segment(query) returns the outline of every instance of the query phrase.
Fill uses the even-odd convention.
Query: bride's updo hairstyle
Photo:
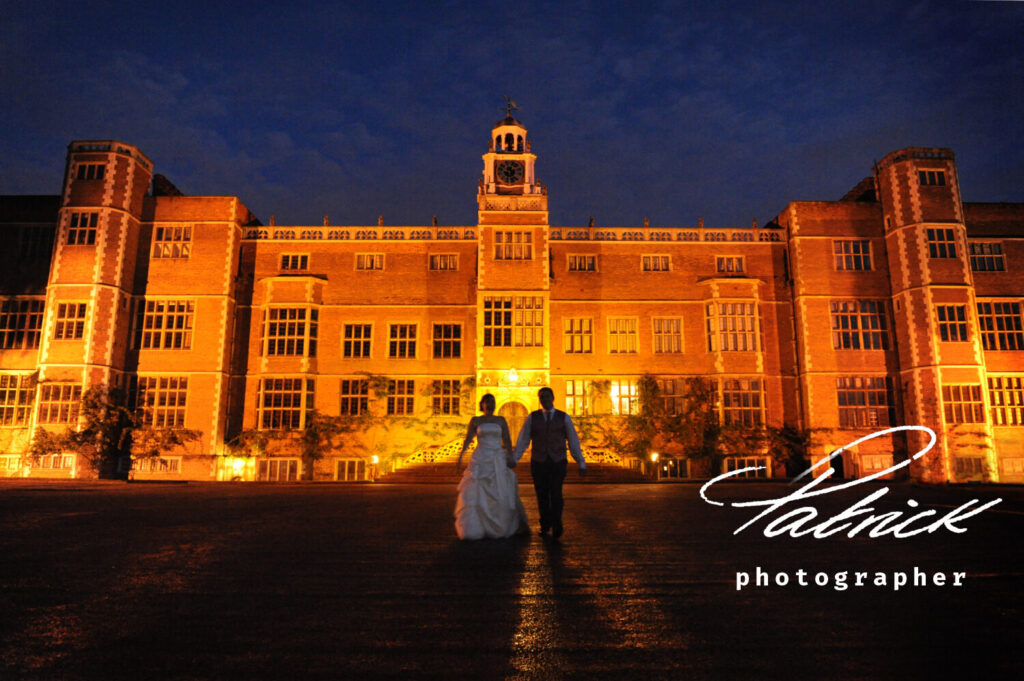
[[[488,393],[482,396],[479,406],[481,411],[490,414],[494,412],[496,408],[496,402],[495,398],[492,394]]]

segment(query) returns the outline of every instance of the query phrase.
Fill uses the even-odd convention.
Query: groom
[[[531,470],[540,512],[540,534],[545,535],[551,530],[553,538],[559,538],[563,532],[562,519],[563,501],[562,488],[567,469],[567,447],[579,466],[581,476],[585,475],[586,467],[577,433],[569,415],[562,411],[554,409],[554,394],[551,388],[545,387],[539,390],[538,395],[542,408],[530,414],[520,431],[514,451],[509,458],[509,467],[514,467],[524,453],[527,446],[531,445]]]

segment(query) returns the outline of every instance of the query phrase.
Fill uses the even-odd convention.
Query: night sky
[[[538,3],[523,2],[407,3],[37,2],[7,1],[0,14],[0,194],[59,194],[67,143],[73,139],[119,139],[139,146],[185,194],[236,195],[265,222],[308,224],[375,224],[379,214],[391,225],[476,224],[476,189],[491,126],[504,116],[503,94],[515,99],[538,158],[537,175],[549,188],[552,225],[633,226],[649,216],[652,226],[743,226],[773,218],[790,200],[836,200],[870,172],[874,160],[905,146],[949,146],[956,152],[965,201],[1024,201],[1024,2],[850,2]]]

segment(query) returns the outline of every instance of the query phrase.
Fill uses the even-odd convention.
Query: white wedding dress
[[[455,515],[455,528],[460,539],[473,540],[485,538],[505,538],[528,528],[525,510],[519,496],[517,475],[507,466],[505,452],[501,445],[502,427],[496,423],[482,423],[477,426],[477,447],[459,484]]]

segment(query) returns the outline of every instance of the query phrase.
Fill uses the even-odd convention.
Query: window
[[[74,465],[74,455],[68,454],[52,454],[48,455],[42,455],[36,458],[31,464],[31,468],[36,469],[70,470]]]
[[[835,240],[833,243],[835,270],[864,271],[872,269],[870,241],[866,240]]]
[[[258,421],[260,429],[268,430],[289,429],[299,429],[304,427],[306,420],[314,408],[314,379],[296,377],[294,378],[264,378],[260,380],[258,403]]]
[[[608,318],[608,352],[612,354],[632,354],[637,352],[638,344],[638,335],[637,331],[638,323],[636,318]]]
[[[716,271],[720,273],[735,274],[744,272],[744,258],[741,256],[716,256]]]
[[[653,344],[655,353],[678,353],[682,352],[682,343],[681,322],[681,318],[655,318],[652,320],[653,326]]]
[[[148,300],[137,303],[134,342],[136,348],[151,349],[190,349],[191,345],[195,303],[189,300]]]
[[[157,225],[154,234],[153,258],[160,259],[178,259],[190,257],[192,241],[192,225],[175,225],[161,226]]]
[[[591,387],[591,381],[584,379],[567,379],[565,382],[565,411],[572,416],[585,416],[591,413],[590,395]]]
[[[365,459],[348,459],[338,458],[336,461],[336,468],[335,479],[338,481],[362,481],[368,479],[366,461]]]
[[[706,305],[708,350],[712,352],[719,351],[758,351],[759,324],[756,304],[752,302],[719,302]]]
[[[941,340],[945,342],[966,342],[968,338],[968,328],[966,320],[966,305],[937,305],[936,307],[939,331]]]
[[[762,380],[754,378],[732,378],[723,380],[721,385],[722,393],[722,407],[723,423],[727,425],[740,425],[750,427],[760,427],[763,423]]]
[[[841,376],[836,378],[837,398],[840,428],[854,428],[888,426],[893,425],[890,413],[889,386],[886,377]]]
[[[414,412],[414,380],[388,380],[387,403],[387,415],[412,415]]]
[[[341,379],[340,402],[340,414],[356,416],[367,413],[368,409],[368,392],[369,384],[368,380],[362,379]]]
[[[685,387],[683,378],[665,378],[656,380],[659,390],[663,408],[667,415],[674,416],[682,413],[684,405]]]
[[[988,384],[992,421],[994,426],[1024,426],[1024,377],[1018,376],[1001,376],[989,374],[988,379]]]
[[[344,324],[343,355],[346,358],[369,358],[371,354],[372,324]]]
[[[270,308],[267,313],[265,356],[301,356],[316,357],[318,326],[318,308]]]
[[[82,391],[81,383],[46,383],[41,385],[40,393],[38,422],[42,424],[74,424],[77,420]]]
[[[571,254],[567,256],[567,270],[571,272],[597,272],[597,255],[575,254]]]
[[[87,312],[87,303],[59,303],[57,307],[57,315],[54,336],[55,340],[70,340],[83,338]]]
[[[415,359],[416,355],[416,346],[417,328],[416,324],[391,324],[389,327],[389,358],[404,358]]]
[[[454,271],[458,270],[458,254],[431,254],[429,257],[429,267],[431,271]]]
[[[355,257],[355,269],[364,271],[377,270],[383,270],[384,266],[384,253],[358,253]]]
[[[70,225],[68,230],[66,243],[69,245],[94,245],[95,243],[98,220],[98,213],[80,213],[76,212],[71,214]]]
[[[642,271],[649,272],[666,272],[670,271],[671,260],[669,255],[642,255]]]
[[[433,356],[436,359],[453,358],[461,358],[461,352],[462,324],[433,324]]]
[[[132,460],[132,470],[137,472],[152,473],[181,473],[181,457],[158,457],[146,457]]]
[[[499,260],[532,260],[532,233],[528,231],[495,231],[494,259]]]
[[[593,321],[589,318],[563,318],[563,351],[568,354],[584,354],[593,352]]]
[[[1021,304],[1017,302],[994,302],[978,302],[977,307],[983,346],[985,350],[993,351],[1006,350],[1024,350],[1024,329],[1022,329]]]
[[[983,406],[980,385],[942,385],[942,391],[945,419],[948,424],[983,423],[984,419]]]
[[[1001,242],[968,242],[971,267],[972,271],[1005,271],[1005,261]]]
[[[299,459],[293,458],[263,458],[259,460],[259,465],[257,473],[257,479],[261,481],[284,482],[293,482],[298,480],[299,472],[301,468]]]
[[[956,252],[954,230],[946,228],[929,228],[927,231],[927,236],[929,252],[929,257],[934,258],[956,258]]]
[[[484,296],[484,346],[493,347],[521,346],[526,347],[543,346],[543,296]]]
[[[432,386],[432,411],[434,415],[447,416],[455,416],[459,415],[460,407],[460,380],[434,380]]]
[[[281,257],[280,269],[283,271],[304,271],[308,269],[309,259],[309,254],[283,254]]]
[[[738,478],[768,478],[768,462],[767,458],[759,457],[728,457],[725,461],[727,471],[734,471],[749,468],[757,468],[760,470],[749,470],[731,477]]]
[[[28,425],[34,399],[35,383],[31,376],[15,374],[0,374],[0,426]]]
[[[945,172],[942,170],[919,170],[919,181],[921,186],[945,186]]]
[[[145,425],[157,428],[184,428],[185,422],[188,380],[186,376],[140,376],[132,380],[134,384],[134,402],[136,409],[140,411],[142,420]]]
[[[958,477],[971,477],[983,475],[984,470],[984,462],[983,457],[963,456],[954,456],[954,471]]]
[[[25,300],[9,299],[0,301],[0,350],[38,348],[39,344],[43,320],[44,300]]]
[[[834,349],[888,349],[887,318],[884,301],[862,300],[852,300],[850,301],[831,301],[831,312],[833,344]]]
[[[612,414],[619,415],[634,415],[639,413],[639,401],[638,382],[635,380],[626,379],[622,380],[614,380],[610,381],[610,396],[611,400]]]
[[[104,178],[105,170],[105,164],[99,163],[81,163],[77,165],[76,180],[100,180]]]

